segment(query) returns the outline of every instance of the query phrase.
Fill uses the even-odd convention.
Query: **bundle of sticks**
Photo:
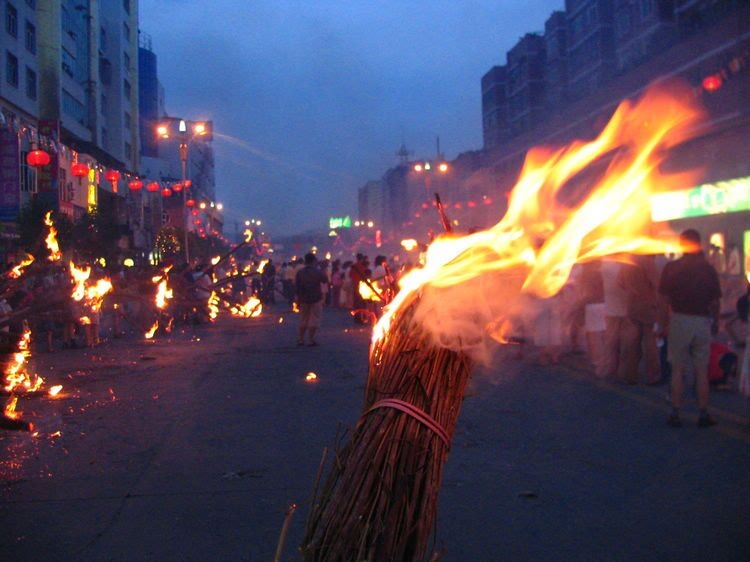
[[[401,561],[416,561],[424,559],[433,530],[443,469],[472,365],[467,355],[437,346],[423,329],[411,319],[420,300],[416,298],[398,311],[385,338],[376,343],[370,354],[369,373],[363,412],[348,442],[337,455],[319,497],[314,498],[301,551],[306,561]]]

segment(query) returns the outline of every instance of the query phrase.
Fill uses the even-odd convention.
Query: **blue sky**
[[[217,199],[226,204],[226,230],[232,233],[234,221],[251,217],[263,219],[270,234],[277,236],[326,226],[328,216],[357,215],[357,189],[370,179],[377,179],[396,162],[395,152],[403,140],[417,158],[434,156],[437,135],[447,158],[482,147],[480,78],[491,66],[505,63],[505,54],[525,32],[541,31],[552,10],[563,10],[563,0],[390,1],[330,0],[301,1],[279,0],[140,0],[140,29],[151,37],[169,115],[192,119],[214,119]]]

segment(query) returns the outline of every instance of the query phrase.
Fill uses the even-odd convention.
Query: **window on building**
[[[26,3],[30,8],[35,9],[36,5],[36,0],[26,0]]]
[[[62,89],[62,104],[63,112],[85,127],[87,123],[87,115],[85,106],[65,89]]]
[[[108,149],[109,147],[108,132],[106,128],[102,126],[101,133],[101,144],[103,148]]]
[[[37,98],[37,76],[35,71],[28,67],[26,67],[26,94],[29,99],[36,100]]]
[[[26,21],[25,26],[25,45],[27,50],[31,53],[36,53],[36,30],[35,26],[28,21]]]
[[[75,192],[73,182],[68,180],[67,171],[63,166],[58,169],[58,181],[60,186],[62,186],[61,191],[61,199],[64,201],[72,201],[74,197]]]
[[[629,7],[626,3],[615,15],[615,21],[616,35],[618,38],[626,35],[629,33],[631,26],[631,21]]]
[[[123,79],[123,88],[124,94],[126,99],[129,100],[131,99],[131,87],[130,83],[127,79]]]
[[[128,53],[123,53],[124,68],[128,71],[131,69],[130,61],[130,57]]]
[[[20,192],[31,193],[35,192],[35,169],[26,163],[26,158],[29,152],[21,150],[20,155],[21,166],[20,171]]]
[[[126,111],[124,114],[123,119],[124,123],[124,127],[127,131],[131,129],[131,117],[130,113]]]
[[[16,56],[9,52],[6,52],[6,79],[9,84],[17,88],[19,80],[18,71],[18,60]]]
[[[104,27],[100,27],[100,43],[99,47],[101,51],[106,51],[107,47],[107,37],[106,30]]]
[[[76,59],[74,55],[68,51],[65,47],[62,50],[62,60],[61,64],[63,72],[72,78],[74,75],[74,70],[76,67]]]
[[[100,110],[102,114],[106,114],[108,107],[108,102],[107,97],[103,92],[100,96]]]
[[[130,0],[123,0],[123,7],[126,13],[130,14]]]
[[[124,148],[125,156],[128,160],[132,159],[132,147],[130,143],[126,142],[124,144]]]
[[[641,18],[644,19],[650,16],[653,10],[653,0],[640,0],[640,6]]]
[[[7,1],[6,0],[5,7],[6,32],[13,37],[17,37],[18,33],[18,14],[17,10],[14,5]]]
[[[130,34],[131,36],[130,30],[130,26],[125,22],[123,22],[123,33],[125,42],[130,42]]]

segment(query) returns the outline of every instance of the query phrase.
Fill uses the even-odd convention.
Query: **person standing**
[[[622,372],[627,384],[637,384],[641,359],[643,358],[646,375],[646,384],[658,384],[660,380],[660,368],[654,327],[656,322],[658,305],[657,287],[659,279],[654,256],[644,255],[634,255],[630,264],[623,265],[617,281],[626,294],[626,321],[622,331]]]
[[[304,266],[296,274],[295,281],[299,310],[300,321],[297,345],[304,345],[306,330],[309,338],[308,346],[316,346],[315,334],[320,324],[323,306],[323,295],[322,284],[328,284],[328,279],[325,273],[316,266],[316,256],[309,252],[304,259]]]
[[[719,303],[722,294],[717,272],[707,260],[701,248],[700,234],[696,230],[688,229],[681,233],[680,242],[684,255],[676,261],[666,264],[659,281],[659,293],[666,299],[671,317],[660,323],[667,328],[668,348],[668,358],[672,367],[671,392],[672,412],[668,419],[668,424],[673,427],[681,427],[680,411],[683,401],[683,382],[687,365],[691,363],[695,371],[699,413],[698,427],[707,427],[717,424],[707,411],[709,396],[708,367],[712,334],[718,333]]]
[[[618,261],[605,260],[601,265],[605,310],[604,363],[603,369],[605,378],[625,382],[626,377],[623,368],[623,346],[624,340],[623,335],[627,321],[626,314],[626,304],[627,296],[624,290],[618,283],[618,277],[623,265]]]

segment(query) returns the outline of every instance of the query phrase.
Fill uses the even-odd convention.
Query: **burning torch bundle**
[[[443,468],[473,362],[488,361],[490,339],[506,342],[526,304],[554,296],[566,283],[574,264],[626,254],[655,254],[675,251],[674,240],[648,238],[650,195],[656,190],[670,191],[696,179],[687,172],[670,176],[659,171],[670,149],[696,131],[702,112],[691,106],[689,92],[651,89],[637,102],[623,102],[597,138],[558,149],[537,148],[530,150],[518,181],[509,198],[505,217],[490,229],[460,237],[439,237],[428,248],[424,268],[414,269],[400,281],[401,289],[374,328],[364,409],[349,441],[338,453],[319,497],[314,498],[302,550],[305,560],[333,562],[364,561],[423,561],[433,529]],[[607,168],[583,188],[570,181],[593,164]]]

